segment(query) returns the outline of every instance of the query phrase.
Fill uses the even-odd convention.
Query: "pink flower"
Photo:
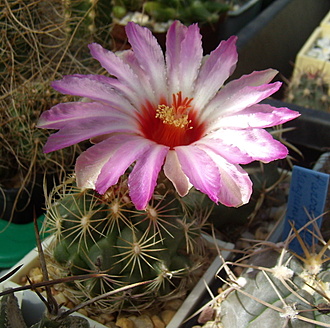
[[[236,207],[248,202],[252,191],[252,184],[247,174],[238,164],[246,164],[255,160],[267,162],[286,157],[287,149],[264,129],[296,118],[299,114],[286,108],[276,108],[266,104],[256,104],[279,90],[281,82],[270,83],[278,71],[270,69],[246,75],[225,85],[224,83],[233,72],[237,63],[236,36],[224,41],[208,56],[203,57],[200,32],[196,24],[187,27],[175,21],[167,33],[165,58],[159,45],[148,29],[132,23],[127,24],[126,31],[132,49],[119,54],[111,52],[94,43],[89,46],[92,55],[109,73],[110,77],[99,75],[77,75],[65,76],[62,80],[53,82],[52,86],[59,92],[89,98],[88,102],[60,103],[42,114],[38,123],[39,127],[60,130],[50,136],[44,148],[45,153],[54,151],[90,138],[95,144],[80,155],[76,163],[76,174],[78,186],[84,188],[93,188],[101,194],[117,182],[131,164],[135,163],[128,180],[131,198],[137,209],[145,209],[153,193],[161,168],[181,196],[186,195],[192,186],[209,196],[214,202]]]

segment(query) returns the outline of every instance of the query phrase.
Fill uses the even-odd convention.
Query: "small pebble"
[[[203,324],[213,319],[214,315],[214,310],[212,306],[208,306],[204,308],[200,314],[197,321],[199,322],[197,323]]]
[[[135,328],[134,322],[127,318],[123,317],[119,318],[116,322],[116,325],[121,328]]]
[[[118,328],[118,326],[113,322],[109,322],[105,324],[106,327],[113,328]]]
[[[133,327],[138,328],[154,328],[153,322],[152,321],[149,316],[145,315],[142,315],[138,316],[130,316],[129,319],[133,322],[135,326]]]
[[[318,59],[326,61],[329,61],[330,59],[330,38],[326,37],[320,37],[322,38],[318,38],[315,44],[307,53],[308,56]]]
[[[162,321],[158,315],[152,315],[151,317],[152,323],[153,321],[154,328],[164,328],[166,327],[164,322]]]
[[[88,312],[83,308],[80,309],[76,312],[78,312],[83,315],[87,317],[88,317]]]
[[[176,310],[180,308],[183,302],[183,300],[181,299],[172,299],[174,300],[167,301],[165,305],[164,304],[164,309],[169,310]]]
[[[115,318],[114,314],[111,314],[103,313],[98,316],[102,318],[107,322],[110,322],[115,320]]]
[[[165,310],[161,312],[161,317],[163,321],[167,326],[172,319],[176,312],[177,311],[171,310]]]
[[[103,325],[106,323],[106,320],[102,318],[99,316],[90,316],[91,319],[97,322],[98,322]]]
[[[57,303],[60,304],[65,304],[67,302],[67,298],[65,297],[63,293],[59,293],[55,295],[54,296],[54,297]]]

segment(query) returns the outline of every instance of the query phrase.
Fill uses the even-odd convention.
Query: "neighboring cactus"
[[[91,59],[84,59],[82,64],[76,65],[78,53],[83,57],[85,53],[77,48],[87,49],[87,44],[94,35],[101,36],[101,30],[106,31],[107,27],[98,12],[110,15],[110,1],[86,1],[91,8],[89,12],[73,11],[68,15],[68,1],[58,0],[30,1],[27,5],[26,1],[13,1],[5,0],[0,2],[0,23],[1,31],[0,46],[1,50],[0,63],[0,74],[2,93],[0,101],[0,194],[0,198],[5,200],[5,204],[0,207],[0,219],[12,220],[16,214],[29,207],[33,208],[33,190],[42,189],[43,175],[56,173],[57,176],[72,169],[72,165],[80,151],[79,147],[70,147],[63,151],[49,155],[42,152],[42,148],[49,133],[36,128],[36,122],[42,111],[49,108],[59,102],[72,100],[72,97],[60,95],[50,87],[50,81],[59,75],[66,74],[84,73],[93,67],[95,61]],[[100,26],[96,26],[90,38],[84,34],[79,34],[85,22],[81,17],[92,12]],[[3,189],[20,188],[12,209]],[[74,0],[69,2],[72,7],[83,1]],[[35,204],[36,214],[41,215],[40,206]],[[33,219],[32,215],[27,215],[26,221]],[[39,195],[37,202],[41,203]],[[106,3],[108,8],[103,10]],[[106,38],[101,39],[106,42]],[[37,184],[38,188],[34,189]]]
[[[0,328],[28,328],[24,320],[21,309],[18,304],[17,298],[15,297],[14,293],[10,293],[1,297],[0,304]],[[71,316],[63,318],[59,318],[53,317],[52,319],[44,316],[39,322],[28,327],[30,328],[45,328],[49,327],[56,328],[89,328],[90,326],[88,322],[85,318],[77,316]]]
[[[74,34],[73,44],[80,49],[81,45],[81,40],[89,40],[89,42],[95,41],[104,42],[109,38],[109,29],[112,21],[111,16],[112,7],[111,0],[66,0],[63,1],[68,22],[67,30],[69,35]]]
[[[201,237],[201,227],[203,223],[196,209],[184,203],[173,193],[161,194],[161,187],[159,187],[146,211],[136,211],[127,194],[126,181],[122,181],[113,187],[103,197],[91,190],[80,190],[74,187],[57,193],[58,198],[48,208],[46,229],[55,233],[55,240],[51,246],[49,261],[55,258],[53,274],[59,274],[56,278],[73,275],[97,272],[105,273],[109,276],[102,279],[91,279],[65,287],[64,291],[70,300],[76,303],[133,283],[150,281],[150,283],[120,294],[116,294],[93,304],[100,308],[106,308],[108,312],[121,309],[129,310],[127,304],[134,310],[144,309],[157,301],[182,296],[194,283],[194,271],[199,267],[203,248],[203,241]]]
[[[24,321],[23,316],[19,307],[17,298],[16,298],[14,294],[9,294],[4,296],[3,296],[0,301],[0,327],[3,328],[27,328],[27,326]]]
[[[324,265],[330,258],[324,256],[330,243],[322,242],[323,246],[316,251],[309,251],[293,226],[295,233],[304,252],[304,256],[298,255],[276,245],[267,249],[258,248],[252,254],[248,264],[230,263],[247,268],[244,273],[237,278],[231,273],[230,282],[218,296],[218,302],[214,302],[215,316],[215,321],[210,321],[202,327],[240,328],[257,327],[281,328],[286,327],[330,327],[330,300],[329,296],[330,288],[330,265]]]
[[[187,25],[193,23],[217,23],[221,14],[228,11],[230,7],[225,1],[199,0],[191,0],[187,1],[179,0],[165,1],[167,0],[149,1],[144,2],[142,1],[129,1],[113,0],[114,4],[112,14],[117,19],[121,19],[130,12],[136,12],[136,11],[147,14],[152,20],[148,23],[163,22],[171,21],[177,19]]]
[[[319,110],[330,112],[330,93],[329,82],[325,80],[324,76],[320,73],[316,72],[317,73],[303,73],[298,77],[292,80],[289,84],[287,88],[286,95],[286,102],[297,104],[297,105],[309,108]]]

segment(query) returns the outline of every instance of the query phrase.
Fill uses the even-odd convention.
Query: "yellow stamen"
[[[182,114],[178,117],[176,117],[175,108],[164,105],[158,105],[158,107],[156,111],[156,118],[158,118],[162,120],[164,124],[168,124],[173,125],[176,127],[185,128],[190,122],[191,124],[191,120],[188,120],[188,114]]]
[[[162,120],[164,124],[174,125],[175,127],[184,128],[191,123],[191,120],[188,120],[188,110],[190,106],[192,99],[186,98],[182,100],[182,93],[181,92],[172,95],[172,106],[168,106],[163,104],[158,106],[156,110],[156,117]]]

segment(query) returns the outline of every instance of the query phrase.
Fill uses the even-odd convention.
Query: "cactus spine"
[[[237,279],[231,271],[231,283],[225,286],[214,303],[215,315],[214,321],[207,321],[202,328],[216,327],[227,328],[268,327],[272,328],[293,327],[305,328],[310,327],[330,327],[330,300],[329,296],[330,274],[329,257],[324,255],[328,248],[330,240],[326,243],[320,238],[323,246],[315,245],[310,249],[305,245],[298,232],[293,228],[303,250],[303,256],[288,251],[286,247],[282,248],[281,245],[269,244],[270,248],[259,248],[253,251],[248,264],[230,263],[247,268]]]
[[[329,95],[330,93],[329,82],[325,79],[321,73],[317,72],[315,73],[304,73],[292,80],[289,84],[287,88],[286,97],[286,101],[305,107],[330,112],[330,99]]]
[[[50,250],[49,260],[55,259],[52,264],[56,270],[49,270],[57,273],[59,278],[63,276],[97,272],[107,273],[107,277],[100,279],[90,279],[65,288],[68,292],[68,297],[75,303],[83,301],[133,283],[149,281],[149,283],[134,289],[111,296],[96,303],[97,307],[113,311],[129,307],[134,310],[144,309],[158,300],[162,301],[183,295],[194,283],[194,273],[199,266],[203,252],[203,241],[201,237],[201,227],[203,223],[199,215],[170,192],[162,193],[159,187],[146,211],[137,211],[131,203],[127,193],[127,182],[123,178],[117,185],[110,188],[103,197],[91,190],[81,190],[72,186],[65,190],[57,191],[57,199],[49,204],[46,229],[55,233],[55,238]]]

